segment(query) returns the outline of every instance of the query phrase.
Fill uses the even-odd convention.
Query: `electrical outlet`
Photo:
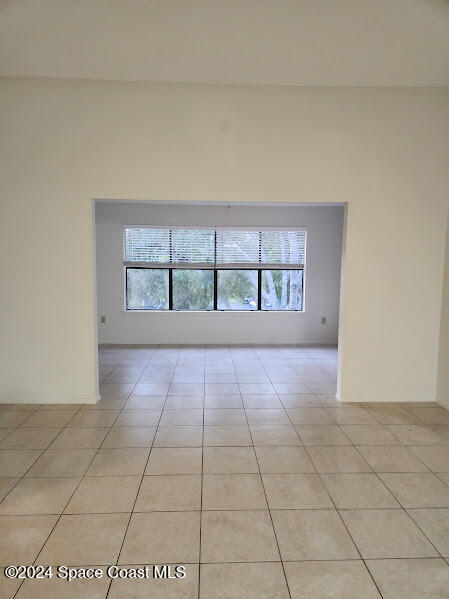
[[[321,324],[325,324],[326,322],[326,317],[323,316],[321,319]]]
[[[100,321],[103,325],[106,321],[106,317],[105,316],[101,316],[100,319]]]

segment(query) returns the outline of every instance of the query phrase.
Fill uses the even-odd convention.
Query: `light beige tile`
[[[0,428],[14,428],[18,426],[28,419],[34,412],[23,410],[0,410]]]
[[[365,510],[344,510],[340,512],[352,538],[364,559],[397,558],[439,557],[436,550],[404,510],[396,509],[369,509]]]
[[[202,509],[206,510],[250,510],[267,509],[267,505],[261,479],[259,474],[205,474],[203,478]]]
[[[410,446],[409,449],[415,455],[434,472],[449,472],[449,445],[445,446],[422,446]]]
[[[289,595],[281,563],[269,562],[264,563],[249,563],[241,564],[237,563],[209,564],[201,564],[201,599],[288,599]]]
[[[394,407],[384,406],[368,406],[368,410],[380,424],[389,425],[400,424],[398,425],[420,424],[420,421],[409,411],[399,406]]]
[[[428,425],[441,424],[449,424],[449,411],[442,407],[418,407],[414,408],[412,407],[408,407],[408,410],[420,420]]]
[[[195,395],[195,396],[204,394],[204,387],[205,387],[203,383],[172,383],[169,388],[168,395]],[[223,390],[223,393],[228,393],[233,391],[227,391]],[[207,391],[210,392],[215,392],[213,391]]]
[[[13,599],[19,587],[23,581],[16,579],[10,579],[5,576],[3,571],[0,567],[0,596],[3,599]]]
[[[142,475],[145,468],[150,449],[142,448],[109,448],[107,449],[99,449],[86,474],[88,476],[107,476],[130,475]]]
[[[109,384],[108,383],[100,385],[100,393],[102,398],[126,398],[131,392],[133,390],[134,384]]]
[[[131,396],[127,399],[123,409],[129,410],[133,409],[142,410],[162,410],[166,401],[166,395],[157,396],[153,396],[138,395],[134,396]]]
[[[90,599],[105,599],[107,594],[110,581],[104,572],[103,578],[79,579],[74,579],[69,582],[63,578],[58,578],[55,573],[57,566],[53,566],[53,576],[51,579],[45,578],[37,580],[30,579],[25,581],[16,597],[19,599],[40,599],[41,597],[47,599],[76,599],[79,597],[84,597]],[[99,569],[98,565],[91,568]],[[107,568],[101,568],[105,572]],[[90,566],[83,566],[88,568]]]
[[[119,410],[97,410],[91,409],[87,410],[81,409],[70,422],[70,427],[108,427],[112,426],[119,413]]]
[[[366,562],[369,569],[384,599],[446,599],[449,586],[449,566],[443,559],[386,559],[384,560],[370,560]]]
[[[25,476],[30,477],[75,477],[82,476],[88,467],[96,451],[95,449],[49,449],[42,454],[32,466]]]
[[[12,450],[0,450],[0,477],[22,477],[29,468],[41,454],[42,450],[21,450],[16,449]]]
[[[0,444],[0,448],[5,449],[45,449],[55,438],[60,433],[61,428],[43,428],[19,428],[15,430]]]
[[[291,394],[289,395],[279,395],[279,398],[285,408],[311,407],[323,407],[319,400],[312,394]]]
[[[145,473],[149,475],[188,474],[201,474],[202,464],[202,448],[183,448],[152,448]]]
[[[343,408],[338,407],[334,408],[327,407],[326,410],[329,415],[334,419],[336,423],[341,425],[345,424],[350,425],[376,424],[375,418],[365,409],[361,407]]]
[[[108,595],[108,599],[123,599],[127,597],[134,599],[148,599],[152,598],[163,599],[198,599],[198,564],[184,564],[186,576],[183,578],[153,578],[152,567],[150,566],[151,577],[142,579],[115,579],[112,583],[111,588]],[[170,576],[174,576],[176,565],[171,564]],[[129,566],[123,565],[122,568],[136,568],[136,565]]]
[[[259,446],[255,448],[261,473],[310,473],[315,472],[315,468],[312,463],[307,453],[303,447],[291,446]]]
[[[200,512],[192,512],[177,512],[133,513],[119,560],[119,564],[136,563],[154,564],[183,563],[195,563],[199,561],[200,528]]]
[[[20,481],[17,484],[7,496],[0,505],[0,514],[8,515],[61,514],[80,480],[80,478],[25,478]]]
[[[431,473],[381,473],[379,475],[385,484],[404,507],[411,508],[416,508],[449,507],[449,487]]]
[[[101,398],[97,403],[91,404],[83,404],[83,411],[88,410],[113,410],[122,409],[127,401],[126,398]]]
[[[2,428],[4,429],[0,429],[0,442],[7,438],[14,430],[13,428]],[[1,448],[1,444],[0,446]]]
[[[139,410],[136,409],[132,410],[123,410],[116,419],[113,425],[115,427],[152,427],[158,425],[161,414],[161,410]]]
[[[274,510],[271,512],[282,559],[286,561],[312,560],[357,559],[359,554],[336,510]]]
[[[39,410],[31,415],[27,420],[22,423],[21,427],[62,427],[66,426],[77,412],[77,410]]]
[[[384,426],[377,424],[373,424],[371,425],[341,425],[341,428],[345,435],[356,445],[400,445],[400,443]]]
[[[204,474],[221,474],[244,473],[258,473],[259,471],[253,447],[205,447],[203,451]]]
[[[32,564],[45,542],[57,519],[58,516],[40,515],[26,516],[0,516],[0,565],[21,564]]]
[[[322,479],[336,506],[340,509],[393,508],[399,507],[398,502],[378,478],[376,474],[352,473],[346,473],[344,474],[323,474]]]
[[[160,422],[160,426],[177,426],[192,425],[203,426],[203,409],[167,409],[163,411]]]
[[[136,504],[134,508],[136,512],[162,511],[182,511],[197,510],[201,509],[201,476],[197,475],[160,475],[156,476],[144,476],[137,498]]]
[[[258,511],[203,511],[202,515],[201,536],[201,561],[209,563],[224,562],[243,562],[276,561],[280,560],[279,554],[269,512],[265,510]]]
[[[430,445],[449,444],[449,440],[439,435],[428,427],[424,425],[387,425],[386,428],[400,441],[406,445]]]
[[[0,501],[4,498],[19,480],[19,478],[11,477],[3,477],[5,478],[0,478]]]
[[[246,409],[246,413],[249,425],[269,424],[280,425],[286,424],[290,424],[290,421],[285,410],[283,409]]]
[[[423,472],[428,471],[427,467],[419,460],[404,446],[357,446],[358,450],[373,469],[377,472]]]
[[[50,449],[88,448],[99,448],[108,431],[108,428],[71,428],[67,427],[61,431],[61,432],[50,446]]]
[[[164,427],[159,427],[156,433],[153,443],[153,447],[201,447],[203,438],[203,426],[174,426],[172,427],[166,426]]]
[[[169,383],[137,383],[132,392],[133,396],[143,395],[147,396],[148,395],[154,395],[158,396],[167,394],[169,387]]]
[[[218,408],[225,408],[242,409],[243,407],[242,399],[240,394],[230,394],[222,395],[206,394],[204,401],[204,407],[207,408],[217,409]]]
[[[237,383],[237,378],[234,373],[228,372],[230,373],[209,373],[205,375],[205,383]]]
[[[355,561],[343,561],[293,562],[284,563],[284,565],[292,599],[382,599],[365,565],[361,560]]]
[[[111,429],[102,444],[102,448],[141,447],[151,447],[156,431],[156,427],[125,427],[119,426]]]
[[[64,511],[65,514],[93,513],[131,512],[135,501],[141,480],[141,476],[86,477],[83,478]]]
[[[46,543],[39,557],[40,563],[48,564],[55,563],[73,566],[89,563],[99,565],[108,565],[116,562],[129,518],[129,514],[115,513],[113,514],[97,514],[65,515],[61,517]]]
[[[432,431],[433,431],[441,437],[444,440],[441,442],[446,443],[448,439],[449,441],[449,425],[445,424],[447,425],[441,424],[443,425],[431,425],[430,427]]]
[[[251,437],[249,431],[248,426],[222,426],[204,426],[204,446],[251,446],[252,444]]]
[[[261,394],[259,395],[266,394],[271,395],[275,394],[275,390],[271,383],[239,383],[240,391],[243,395],[257,394]]]
[[[182,396],[167,396],[167,398],[164,407],[166,409],[202,409],[204,404],[204,398],[202,395],[196,396]]]
[[[244,409],[219,408],[215,409],[206,408],[204,412],[204,424],[207,425],[246,425],[247,421]]]
[[[348,445],[352,444],[337,425],[296,425],[296,429],[301,439],[302,443],[306,446],[312,446],[331,445],[335,446],[342,445]]]
[[[319,407],[317,408],[287,408],[287,413],[292,423],[296,425],[329,425],[334,424],[333,418],[328,414],[324,408]]]
[[[362,404],[366,409],[367,403],[361,404],[357,402],[343,402],[336,399],[335,394],[314,394],[318,399],[320,403],[323,407],[346,409],[351,409],[355,407],[360,407]]]
[[[262,477],[268,502],[270,509],[312,509],[329,508],[333,506],[332,502],[322,482],[317,474],[263,474]]]
[[[323,473],[345,473],[370,472],[373,470],[354,447],[346,446],[316,446],[314,447],[308,447],[308,452],[311,459],[318,472]]]
[[[449,486],[449,473],[438,473],[437,476],[444,482]]]
[[[301,446],[301,441],[293,426],[289,425],[252,425],[250,428],[252,440],[254,445],[265,446],[275,446],[279,445],[288,446]]]
[[[244,407],[250,409],[282,409],[283,405],[277,395],[242,395]]]
[[[301,394],[306,394],[310,393],[311,389],[309,386],[304,383],[300,382],[294,383],[276,383],[273,385],[275,390],[278,395]]]
[[[407,511],[427,537],[444,557],[449,557],[449,509],[445,508],[435,508],[431,509],[410,509]]]

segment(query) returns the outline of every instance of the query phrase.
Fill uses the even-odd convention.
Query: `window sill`
[[[140,314],[287,314],[291,315],[306,314],[306,311],[302,310],[301,311],[277,310],[213,310],[209,311],[205,310],[132,310],[122,309],[122,313],[131,314],[135,313]]]

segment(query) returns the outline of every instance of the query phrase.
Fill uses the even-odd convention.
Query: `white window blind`
[[[305,231],[273,231],[269,230],[261,232],[261,262],[268,264],[279,264],[283,265],[294,264],[304,265],[305,261]]]
[[[144,227],[126,227],[124,229],[124,260],[127,265],[137,264],[185,268],[201,267],[210,268],[293,268],[301,268],[305,265],[306,232],[302,230],[272,230],[264,229],[258,230],[198,229]]]
[[[216,264],[240,264],[244,263],[249,264],[259,263],[259,247],[260,235],[258,231],[243,231],[217,230],[217,241]]]
[[[161,263],[166,263],[170,262],[170,230],[159,228],[146,228],[126,227],[124,231],[124,258],[126,262]]]
[[[196,230],[172,229],[172,263],[199,263],[214,264],[214,254],[215,234],[214,230]]]

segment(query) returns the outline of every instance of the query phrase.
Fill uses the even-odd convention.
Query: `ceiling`
[[[449,82],[449,0],[23,0],[0,0],[0,75],[10,76],[82,78],[139,81],[268,85],[359,86],[447,86]]]

